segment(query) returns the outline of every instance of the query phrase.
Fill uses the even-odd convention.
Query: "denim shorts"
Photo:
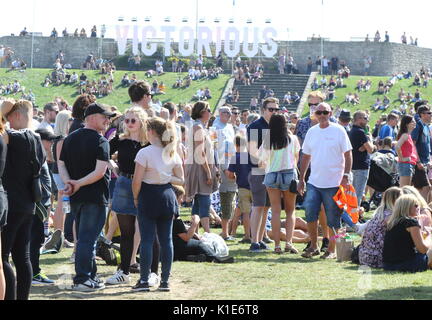
[[[112,210],[117,213],[123,214],[127,214],[137,216],[137,209],[134,204],[133,198],[132,187],[132,180],[123,176],[118,176],[114,189],[112,201]]]
[[[318,188],[307,182],[307,189],[306,196],[304,201],[304,205],[306,213],[306,222],[314,222],[318,220],[319,215],[321,208],[321,204],[323,204],[327,219],[327,225],[331,228],[337,229],[341,227],[341,209],[337,205],[333,198],[338,191],[340,187],[328,188]]]
[[[270,172],[266,174],[264,180],[263,184],[268,188],[278,189],[282,191],[288,191],[292,180],[296,180],[297,176],[296,170],[292,169],[289,170],[285,170],[277,172]]]
[[[210,206],[211,204],[210,195],[204,195],[196,194],[193,201],[192,211],[192,215],[199,215],[200,218],[209,218],[210,216]]]
[[[415,165],[407,163],[401,163],[399,162],[397,167],[399,176],[402,177],[411,177],[414,175],[415,169]]]

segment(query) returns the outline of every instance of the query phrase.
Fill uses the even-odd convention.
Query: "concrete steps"
[[[248,109],[250,106],[250,101],[254,96],[259,97],[259,90],[265,85],[274,91],[275,97],[280,100],[281,106],[285,106],[290,111],[296,111],[297,109],[298,103],[288,106],[283,104],[283,98],[288,91],[292,93],[296,91],[301,98],[302,96],[309,78],[309,75],[290,75],[270,74],[266,74],[264,77],[256,81],[250,86],[246,86],[242,84],[233,84],[239,91],[240,96],[239,101],[231,104],[241,109]]]

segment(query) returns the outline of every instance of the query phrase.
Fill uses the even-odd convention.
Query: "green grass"
[[[42,108],[46,103],[51,101],[57,96],[62,96],[71,106],[78,95],[76,85],[63,84],[59,86],[53,86],[51,85],[47,88],[43,87],[43,83],[46,75],[52,71],[48,69],[29,69],[22,73],[17,71],[7,72],[4,68],[0,70],[0,84],[6,84],[15,80],[19,80],[20,84],[26,88],[26,94],[30,88],[36,96],[36,104]],[[198,89],[204,87],[209,87],[213,97],[209,101],[212,109],[215,108],[230,75],[222,74],[218,78],[213,80],[193,81],[191,86],[186,89],[173,89],[172,86],[180,75],[182,78],[187,74],[168,73],[148,79],[144,76],[144,71],[139,71],[135,72],[127,72],[130,74],[135,73],[140,80],[148,80],[151,84],[155,78],[159,83],[163,81],[167,88],[166,94],[154,96],[163,103],[169,101],[176,103],[184,103],[189,102]],[[100,102],[117,107],[122,111],[130,106],[130,100],[126,88],[120,86],[120,82],[122,77],[126,71],[119,70],[115,72],[114,89],[112,93],[107,96],[98,99]],[[96,80],[100,79],[102,75],[97,71],[84,71],[89,80]],[[21,93],[7,96],[17,99],[21,98]],[[75,71],[80,75],[82,71],[80,70],[70,70],[70,74]]]
[[[377,77],[371,76],[367,77],[357,76],[351,76],[347,79],[344,79],[344,84],[348,86],[345,88],[337,88],[335,94],[336,98],[328,102],[334,107],[338,105],[342,108],[350,110],[352,114],[357,110],[370,110],[370,125],[373,126],[382,113],[388,114],[394,109],[399,110],[400,102],[398,96],[400,89],[403,88],[406,93],[410,92],[414,97],[414,93],[418,87],[422,98],[431,101],[432,101],[432,87],[425,88],[421,87],[413,86],[413,78],[400,80],[396,82],[394,86],[390,90],[388,96],[390,100],[390,105],[386,111],[373,111],[371,107],[375,102],[377,98],[383,99],[384,95],[377,92],[378,84],[381,79],[385,83],[390,77]],[[355,106],[344,101],[346,94],[358,92],[355,89],[357,82],[360,78],[369,79],[373,82],[371,88],[368,92],[359,92],[360,100],[360,104]],[[303,112],[303,116],[309,115],[309,109],[306,104]],[[317,79],[319,84],[322,77],[318,75]],[[328,83],[330,76],[326,76]]]
[[[62,286],[71,283],[74,272],[73,265],[68,262],[72,249],[66,249],[58,254],[41,256],[41,265],[44,272],[53,279],[59,279],[60,286],[44,287],[32,287],[30,299],[119,299],[136,300],[140,299],[151,300],[241,300],[245,299],[260,300],[268,299],[273,300],[326,299],[334,300],[339,299],[361,300],[366,299],[405,299],[409,300],[432,299],[430,287],[432,283],[431,271],[414,274],[391,273],[373,269],[369,274],[363,275],[357,266],[349,262],[323,261],[317,258],[305,259],[298,255],[277,255],[270,253],[252,254],[248,252],[249,245],[245,244],[229,243],[230,254],[236,258],[235,264],[224,264],[181,262],[173,262],[170,281],[172,289],[170,293],[160,293],[153,290],[149,293],[133,293],[130,286],[138,280],[138,274],[132,274],[132,284],[109,287],[99,293],[75,293]],[[114,274],[116,267],[108,266],[103,262],[98,262],[98,273],[104,278]],[[190,214],[190,209],[183,209],[181,213],[182,219],[187,220]],[[304,249],[304,244],[294,245],[300,250]],[[243,236],[243,230],[240,226],[238,237]],[[219,233],[221,229],[212,229],[214,233]],[[298,216],[304,216],[304,212],[298,212]]]

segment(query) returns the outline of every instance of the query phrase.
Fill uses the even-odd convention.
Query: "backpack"
[[[216,234],[212,233],[206,233],[208,232],[204,233],[202,237],[202,241],[208,246],[216,252],[216,257],[221,258],[221,257],[225,257],[229,255],[229,249],[222,237]]]

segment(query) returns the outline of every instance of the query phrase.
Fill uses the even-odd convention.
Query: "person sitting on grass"
[[[163,81],[161,81],[158,87],[158,93],[161,94],[166,94],[166,87]]]
[[[204,91],[204,95],[205,99],[210,99],[212,98],[210,89],[207,87],[206,88]]]
[[[432,257],[430,229],[426,229],[422,232],[418,219],[420,211],[420,204],[414,195],[403,195],[396,201],[393,212],[388,221],[387,226],[387,231],[384,238],[383,261],[383,266],[385,271],[416,272],[421,272],[426,270],[432,268]]]
[[[386,110],[389,106],[390,104],[390,100],[387,95],[385,95],[382,102],[382,108],[379,109],[382,110]]]
[[[130,82],[129,77],[127,73],[126,72],[122,78],[121,83],[122,86],[126,87],[130,85]]]
[[[413,85],[415,86],[419,86],[421,85],[420,81],[420,77],[418,73],[417,72],[414,78]]]
[[[201,240],[201,236],[196,233],[195,232],[198,222],[193,219],[188,230],[185,225],[177,213],[173,222],[172,234],[173,233],[174,261],[210,262],[221,263],[234,263],[234,257],[217,257],[215,250],[206,244]],[[184,195],[185,193],[183,188],[173,184],[173,189],[179,202]]]
[[[52,82],[50,78],[50,77],[49,73],[45,78],[43,86],[45,87],[45,88],[49,86]]]
[[[414,195],[417,199],[420,205],[420,210],[418,218],[420,226],[422,227],[422,231],[425,228],[432,227],[432,210],[431,208],[420,193],[416,188],[410,185],[406,185],[402,187],[402,193],[405,194],[410,194]]]
[[[310,240],[309,234],[307,232],[307,222],[300,217],[296,217],[295,222],[295,227],[292,238],[292,243],[308,243]],[[272,216],[271,210],[270,212],[269,210],[266,225],[267,234],[272,240],[276,241],[275,234],[272,230],[271,222]],[[286,241],[287,239],[286,232],[286,228],[281,228],[279,236],[280,237],[279,241]],[[286,226],[286,220],[284,219],[280,221],[281,226]],[[322,237],[318,237],[318,240],[322,241]]]
[[[375,103],[370,107],[375,111],[379,110],[382,105],[382,103],[380,99],[381,98],[377,98]]]
[[[384,82],[381,80],[380,79],[378,86],[378,92],[379,94],[383,94],[385,90]]]
[[[364,86],[364,91],[366,91],[366,92],[370,90],[372,83],[369,78],[368,80],[367,78],[367,80]]]
[[[376,210],[373,217],[363,227],[363,236],[361,244],[359,246],[359,261],[361,265],[366,265],[372,268],[383,268],[383,258],[382,254],[384,243],[384,238],[386,230],[386,224],[393,211],[394,205],[399,196],[402,194],[402,190],[397,187],[392,187],[384,192],[380,206]]]

